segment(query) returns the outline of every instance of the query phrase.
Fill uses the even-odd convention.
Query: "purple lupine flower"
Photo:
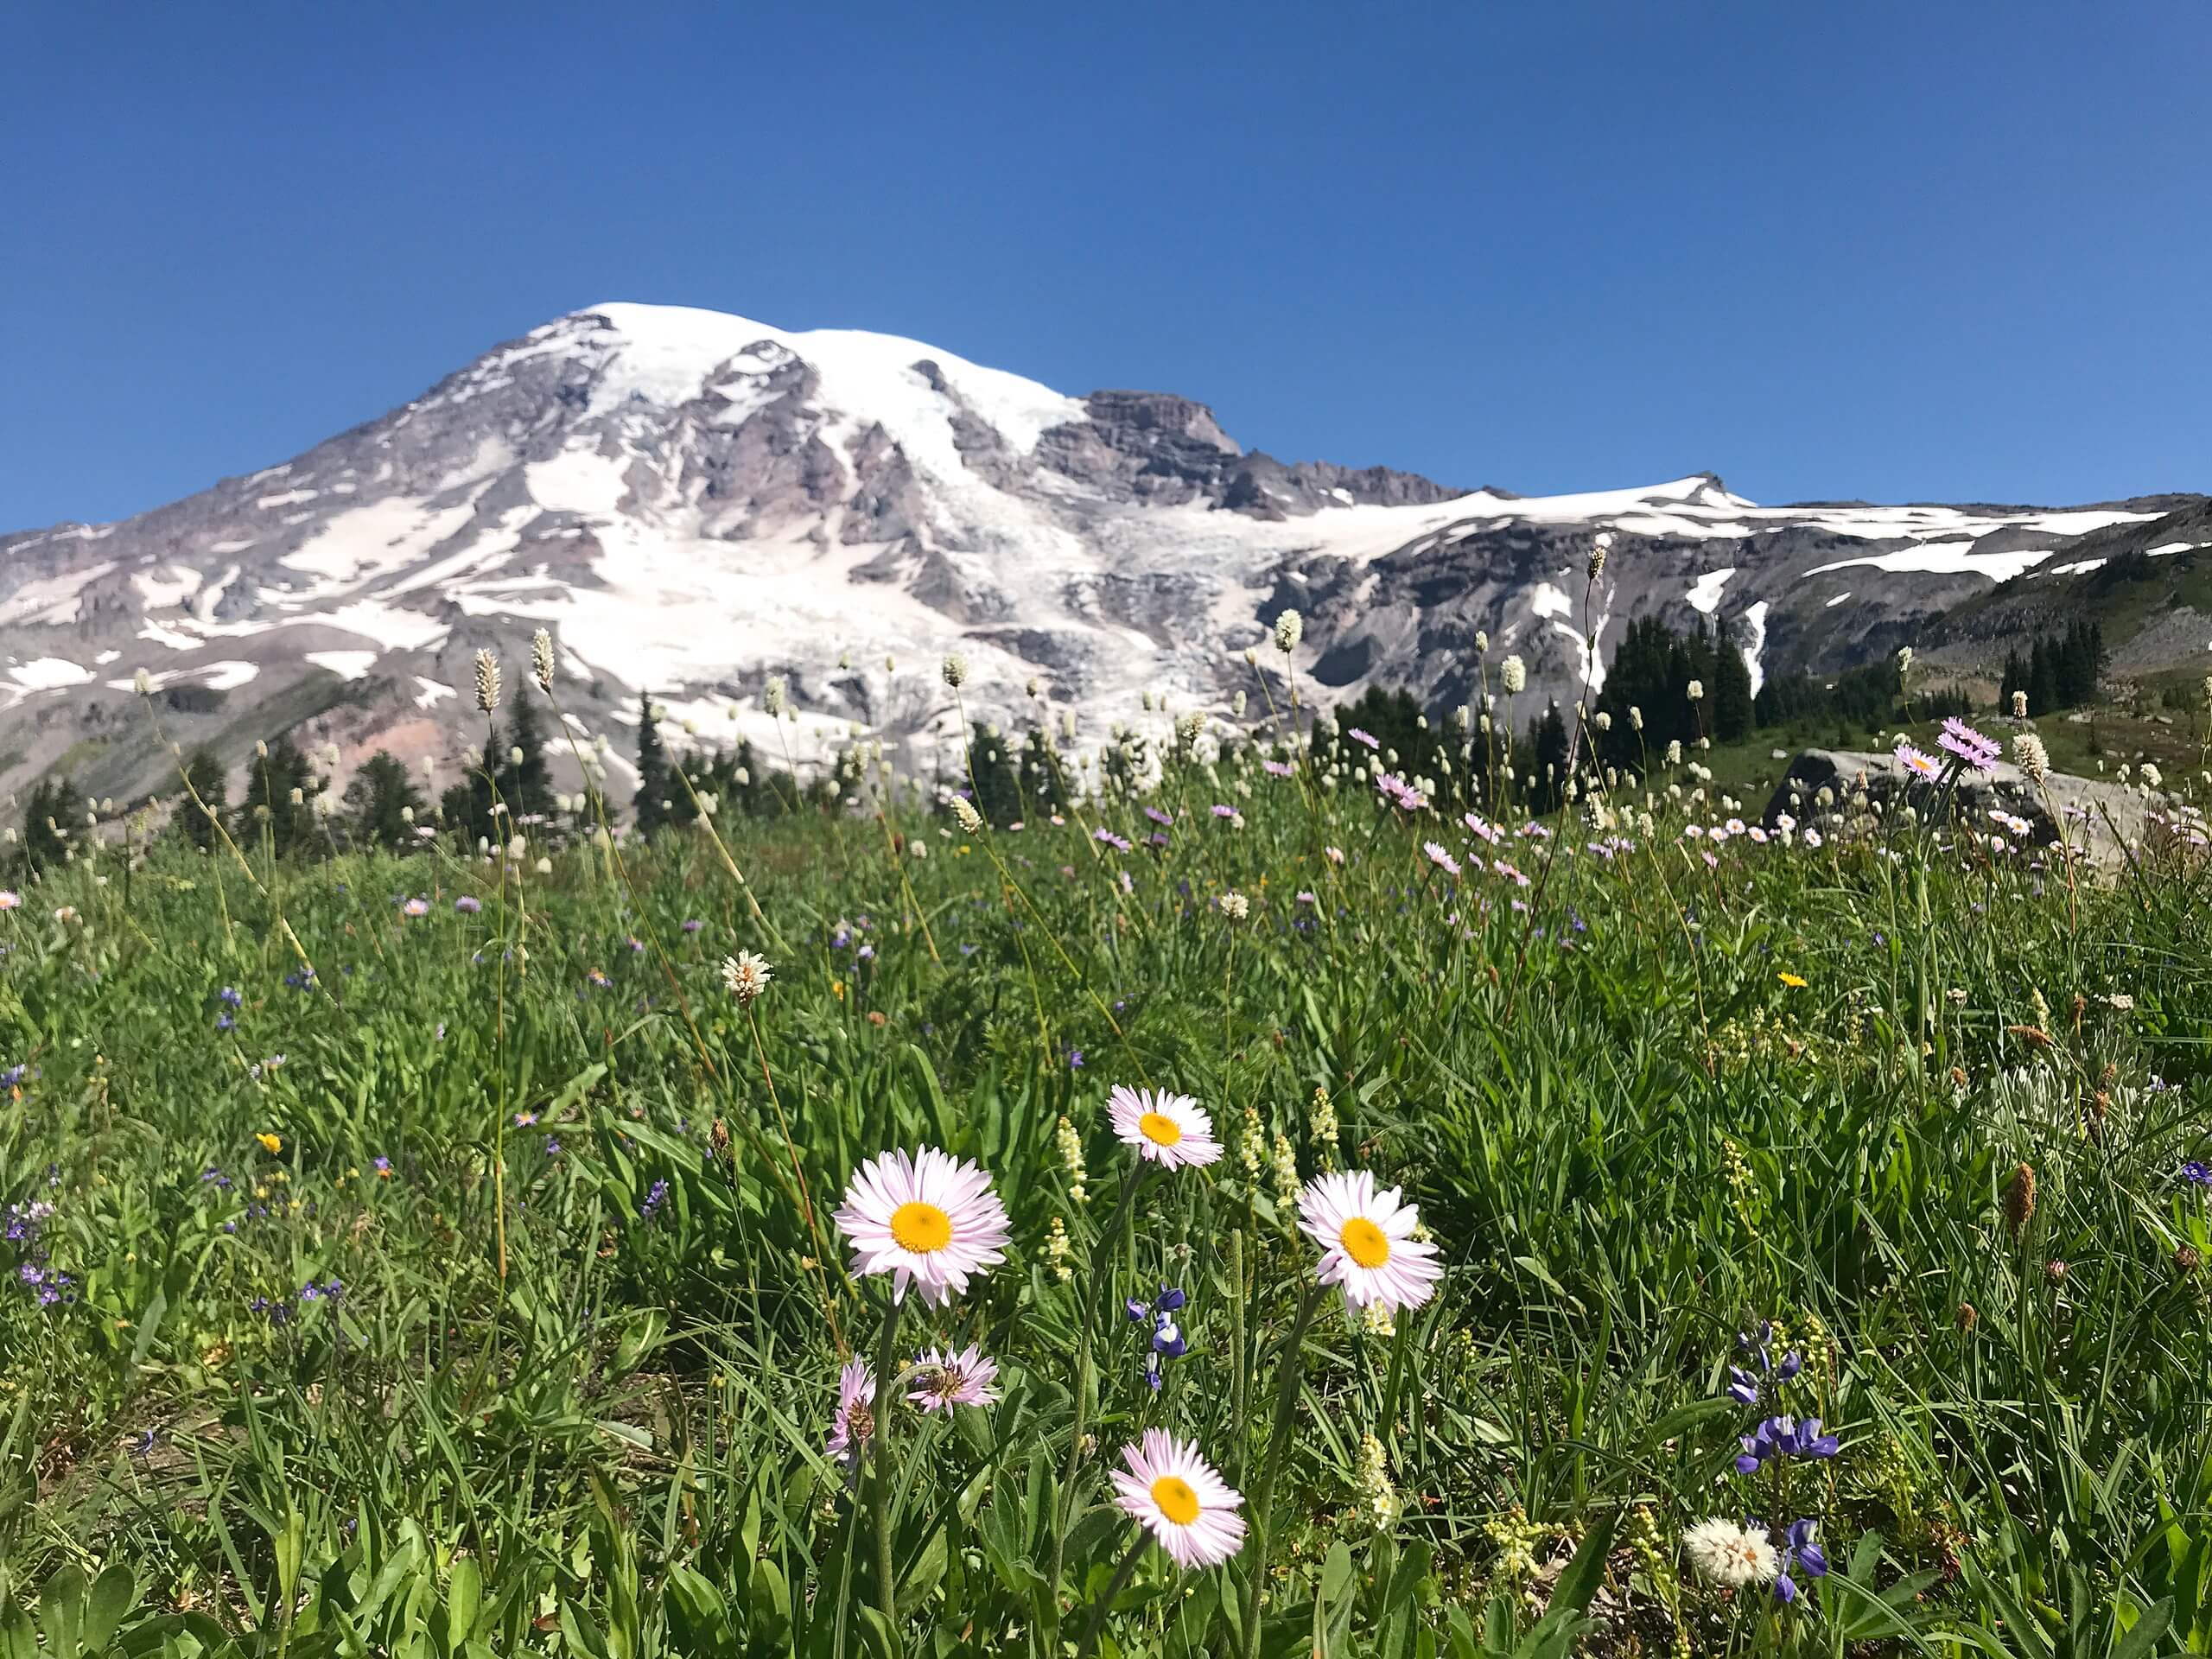
[[[696,934],[702,930],[704,924],[701,919],[692,918],[682,922],[682,931],[687,934]]]
[[[1812,1539],[1818,1522],[1811,1518],[1801,1518],[1787,1529],[1784,1543],[1779,1554],[1781,1568],[1772,1587],[1776,1599],[1785,1604],[1794,1603],[1799,1590],[1792,1573],[1801,1573],[1808,1579],[1824,1577],[1829,1568],[1823,1549]]]
[[[1752,1434],[1741,1437],[1742,1452],[1735,1461],[1738,1473],[1754,1474],[1770,1459],[1794,1457],[1820,1459],[1834,1456],[1840,1447],[1838,1436],[1821,1433],[1821,1419],[1807,1418],[1802,1423],[1789,1414],[1766,1418]]]
[[[1071,1071],[1082,1069],[1085,1064],[1084,1052],[1079,1048],[1071,1048],[1067,1051],[1067,1063]]]
[[[2179,1173],[2183,1180],[2202,1188],[2212,1189],[2212,1166],[2202,1160],[2190,1160],[2183,1165]]]
[[[658,1212],[667,1198],[669,1185],[665,1179],[655,1180],[641,1205],[639,1212],[640,1221],[648,1224],[654,1222]]]
[[[218,1000],[230,1008],[235,1009],[242,1006],[242,993],[236,987],[226,986],[218,993]]]

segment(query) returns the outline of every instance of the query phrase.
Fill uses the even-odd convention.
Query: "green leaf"
[[[447,1616],[453,1644],[458,1647],[474,1637],[482,1601],[482,1581],[480,1571],[474,1557],[462,1556],[454,1561],[448,1577],[446,1602]]]
[[[135,1575],[129,1567],[118,1562],[109,1565],[94,1580],[86,1603],[82,1641],[86,1651],[96,1654],[106,1649],[124,1620],[137,1604],[137,1593]]]

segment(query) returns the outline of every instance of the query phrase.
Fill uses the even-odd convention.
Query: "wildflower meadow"
[[[759,816],[720,810],[703,763],[668,762],[671,809],[640,831],[580,744],[581,795],[525,816],[501,798],[498,715],[526,700],[565,730],[550,648],[522,675],[485,656],[468,722],[485,825],[410,806],[381,840],[280,849],[283,789],[210,833],[87,834],[0,897],[0,1655],[153,1655],[1016,1656],[2145,1655],[2212,1652],[2212,1116],[2205,1099],[2212,993],[2202,834],[2183,788],[2116,861],[2077,858],[2066,831],[1955,810],[1957,783],[2011,753],[2039,785],[2051,761],[2027,719],[1916,729],[1908,810],[1879,813],[1850,788],[1734,798],[1694,741],[1627,755],[1645,711],[1567,722],[1567,753],[1539,780],[1512,746],[1519,660],[1485,669],[1486,699],[1438,726],[1423,766],[1259,672],[1231,715],[1146,709],[1088,755],[1039,695],[1018,767],[906,779],[874,747],[791,760],[833,781]],[[977,693],[957,658],[928,675],[952,702]],[[1294,663],[1294,615],[1265,661]],[[176,821],[201,798],[181,767]]]

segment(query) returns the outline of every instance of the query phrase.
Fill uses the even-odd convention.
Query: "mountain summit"
[[[0,536],[0,785],[17,788],[67,751],[96,793],[155,787],[168,762],[128,701],[138,666],[162,689],[171,736],[236,752],[304,720],[352,747],[442,753],[468,729],[467,659],[485,645],[516,658],[531,628],[553,632],[572,722],[595,734],[632,721],[640,690],[712,728],[767,737],[764,683],[783,674],[806,722],[913,743],[953,730],[937,658],[957,649],[970,659],[972,707],[1008,711],[1033,677],[1096,735],[1150,688],[1182,705],[1217,703],[1252,679],[1241,655],[1289,605],[1308,619],[1300,669],[1335,696],[1380,679],[1446,703],[1471,695],[1477,632],[1528,658],[1533,690],[1572,696],[1588,672],[1588,642],[1651,610],[1730,618],[1755,673],[1833,668],[1887,648],[1952,603],[2057,558],[2075,538],[2150,525],[2180,499],[2073,509],[1755,505],[1703,474],[1643,488],[1526,499],[1490,487],[1467,493],[1389,467],[1282,461],[1239,445],[1204,404],[1166,393],[1103,390],[1078,398],[914,340],[846,329],[795,332],[709,310],[609,303],[562,317],[489,353],[407,405],[271,467],[123,522]],[[1605,579],[1586,594],[1585,569],[1598,535],[1612,537]]]

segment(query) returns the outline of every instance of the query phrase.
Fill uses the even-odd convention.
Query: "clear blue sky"
[[[372,6],[29,0],[0,22],[0,528],[123,516],[277,461],[409,398],[486,348],[566,310],[610,298],[708,305],[788,327],[853,326],[902,333],[1077,393],[1103,385],[1172,389],[1209,403],[1247,446],[1535,492],[1647,481],[1708,467],[1752,497],[2072,501],[2212,485],[2212,5],[2159,3],[1563,3],[1219,8],[384,3]]]

